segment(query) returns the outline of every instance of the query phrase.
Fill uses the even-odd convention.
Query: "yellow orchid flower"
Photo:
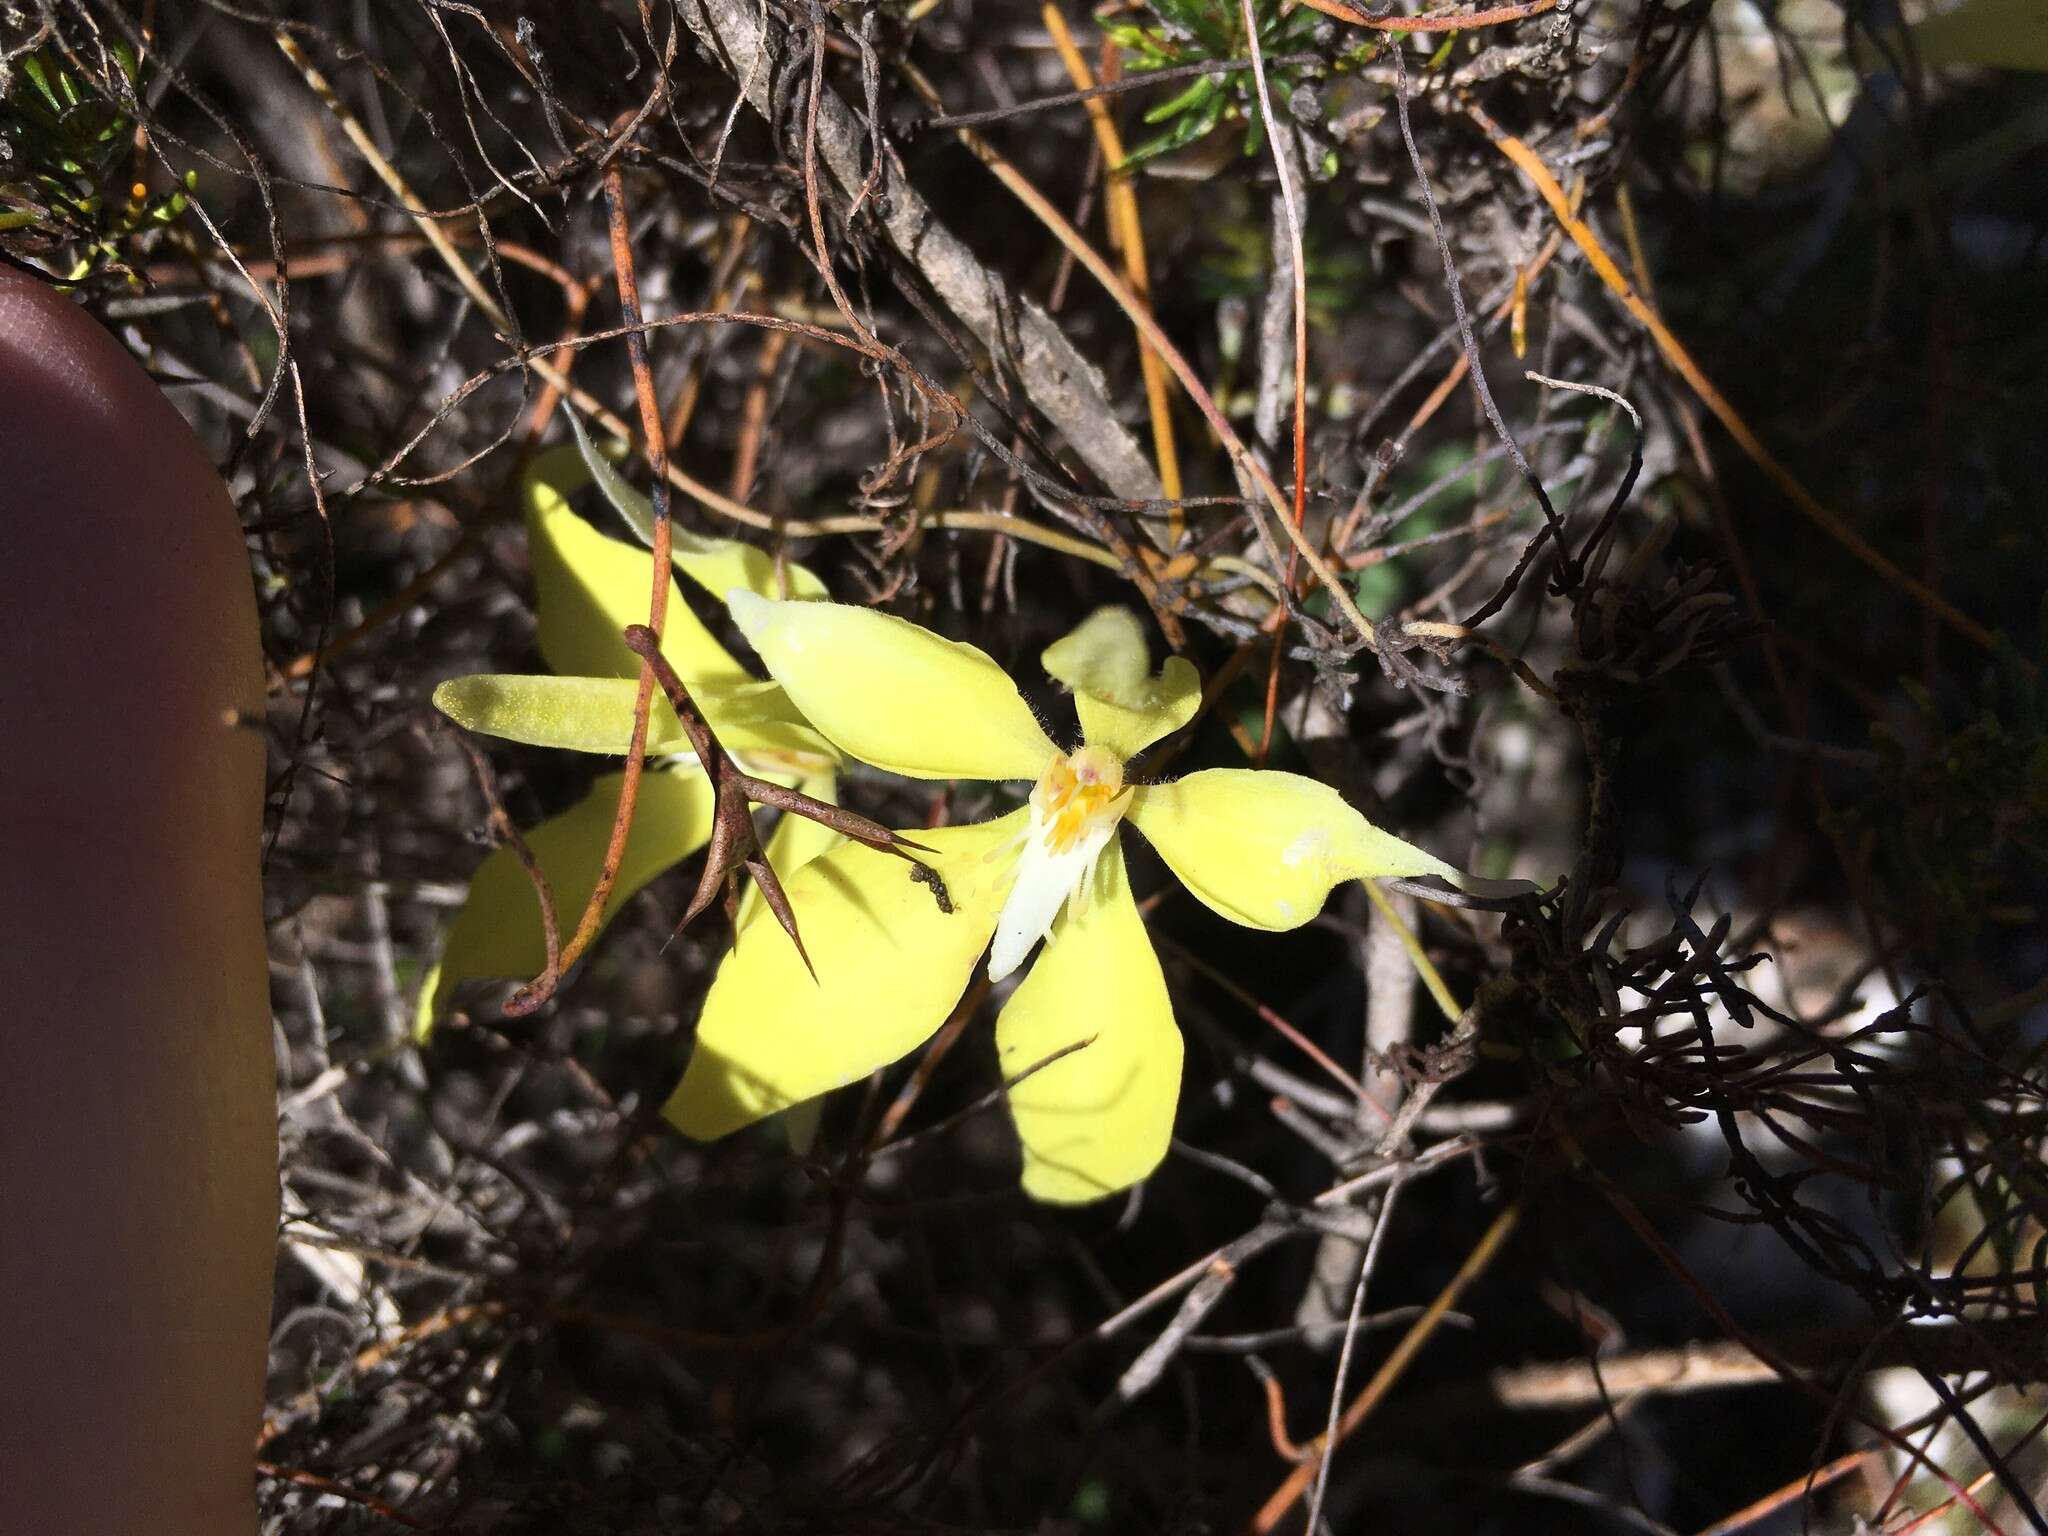
[[[592,481],[643,541],[652,531],[651,509],[592,445],[572,416],[577,443],[539,454],[521,480],[542,656],[556,675],[473,675],[445,681],[434,693],[436,707],[466,729],[529,744],[616,755],[627,752],[640,660],[621,639],[625,627],[645,620],[654,569],[650,550],[604,534],[571,509],[570,497]],[[754,679],[690,610],[672,581],[662,649],[724,745],[747,771],[826,801],[836,799],[838,752],[805,724],[779,685]],[[475,978],[531,978],[546,964],[545,944],[534,886],[510,849],[500,848],[482,862],[419,997],[414,1033],[424,1040],[461,982]],[[657,691],[651,714],[639,806],[604,918],[657,876],[705,846],[712,829],[713,792],[672,709]],[[596,885],[616,808],[621,774],[602,775],[577,805],[523,834],[549,885],[562,928],[572,927]],[[673,530],[673,565],[696,584],[721,597],[729,589],[814,599],[826,590],[812,572],[746,544]],[[837,840],[835,834],[799,816],[784,816],[766,849],[777,870],[789,874]],[[741,915],[747,921],[759,900],[750,886]]]
[[[1183,1052],[1161,970],[1128,884],[1117,830],[1132,822],[1197,899],[1239,925],[1281,931],[1310,921],[1338,882],[1370,876],[1435,876],[1463,884],[1454,867],[1374,827],[1324,783],[1280,771],[1207,769],[1164,784],[1133,780],[1129,760],[1192,719],[1202,692],[1194,666],[1176,657],[1152,675],[1138,619],[1126,609],[1104,609],[1042,654],[1048,673],[1073,691],[1084,744],[1065,752],[1050,738],[1005,672],[982,651],[865,607],[780,601],[737,589],[726,596],[730,613],[798,710],[845,755],[913,778],[1030,781],[1026,807],[984,824],[910,832],[947,885],[945,904],[907,876],[901,861],[841,845],[786,882],[818,975],[815,983],[789,947],[741,932],[709,991],[692,1060],[665,1113],[688,1136],[710,1140],[862,1076],[920,1046],[948,1016],[984,949],[994,981],[1014,973],[1043,939],[1045,948],[999,1014],[995,1038],[1024,1155],[1023,1188],[1038,1199],[1076,1204],[1118,1192],[1150,1174],[1168,1150]]]

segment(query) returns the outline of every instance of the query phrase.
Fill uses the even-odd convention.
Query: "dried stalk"
[[[1013,364],[1027,397],[1064,436],[1075,453],[1115,495],[1129,500],[1157,501],[1162,495],[1160,481],[1135,437],[1121,423],[1099,372],[1035,302],[1011,297],[1003,277],[985,265],[938,218],[897,167],[890,166],[886,197],[868,199],[880,230],[899,254],[922,274],[942,300],[990,353]],[[778,129],[786,126],[772,88],[788,63],[784,39],[769,27],[760,8],[743,0],[701,0],[685,10],[686,19],[705,47],[739,83],[747,102]],[[818,157],[846,198],[857,198],[868,180],[862,152],[867,135],[856,115],[834,91],[823,89],[815,102]]]

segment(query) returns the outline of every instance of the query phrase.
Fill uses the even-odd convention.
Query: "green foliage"
[[[1194,276],[1195,292],[1208,302],[1235,297],[1253,301],[1263,298],[1271,273],[1271,227],[1248,217],[1222,219],[1211,226],[1200,248]],[[1310,221],[1303,232],[1309,323],[1318,330],[1333,327],[1355,310],[1360,292],[1374,275],[1370,253],[1363,243]]]
[[[1239,61],[1249,56],[1239,0],[1150,0],[1157,21],[1109,27],[1109,34],[1130,61],[1132,74],[1209,61]],[[1245,119],[1248,124],[1244,153],[1257,153],[1264,141],[1264,120],[1253,99],[1255,84],[1248,70],[1198,77],[1184,89],[1144,113],[1147,126],[1166,126],[1128,152],[1121,168],[1127,170],[1202,139],[1226,120]],[[1255,0],[1258,40],[1275,100],[1285,101],[1302,80],[1303,66],[1270,63],[1277,56],[1300,53],[1314,46],[1319,17],[1305,6],[1285,10],[1278,0]]]
[[[197,176],[191,172],[167,195],[152,197],[141,182],[132,182],[135,120],[96,80],[72,67],[47,45],[14,62],[0,107],[0,235],[24,231],[67,281],[82,284],[109,278],[135,284],[127,255],[136,236],[170,225],[184,213]],[[110,55],[131,100],[142,83],[133,51],[118,45]]]
[[[2037,0],[1964,0],[1963,4],[1928,16],[1910,28],[1915,52],[1928,65],[1975,65],[2017,70],[2048,71],[2048,17]]]
[[[1837,817],[1837,826],[1868,847],[1881,880],[1875,883],[1881,900],[1902,910],[1895,914],[1924,939],[1967,954],[1983,924],[2028,920],[2011,902],[2012,890],[2048,865],[2048,685],[2008,646],[1989,673],[1969,710],[1957,720],[1921,688],[1905,685],[1913,707],[1904,729],[1882,726],[1872,729],[1881,760],[1878,784],[1864,802]],[[2048,605],[2044,605],[2039,656],[2048,660]]]

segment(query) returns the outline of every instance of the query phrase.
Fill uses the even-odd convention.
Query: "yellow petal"
[[[546,954],[538,898],[531,882],[510,848],[497,848],[477,870],[463,907],[449,931],[440,960],[424,984],[415,1021],[416,1035],[425,1039],[460,981],[480,977],[531,979],[545,966]],[[636,890],[707,843],[713,796],[707,777],[692,769],[678,772],[650,772],[643,776],[634,823],[605,915],[608,921]],[[562,938],[566,941],[596,884],[615,813],[622,774],[601,776],[576,807],[525,832],[525,841],[549,881]]]
[[[762,596],[817,600],[828,595],[823,582],[801,564],[785,559],[780,567],[768,552],[737,540],[704,536],[671,523],[672,564],[716,598],[737,585]],[[576,413],[566,408],[583,468],[625,522],[650,547],[653,539],[653,511],[649,498],[630,485],[614,466],[610,457],[593,445]]]
[[[1078,913],[1072,906],[999,1018],[996,1034],[1001,1070],[1009,1080],[1077,1042],[1088,1041],[1010,1088],[1009,1100],[1024,1149],[1023,1188],[1038,1200],[1077,1204],[1115,1193],[1145,1178],[1166,1155],[1176,1111],[1183,1051],[1161,970],[1130,891],[1119,845],[1113,840],[1104,851],[1095,881]]]
[[[1437,875],[1458,884],[1462,877],[1452,866],[1376,828],[1326,784],[1296,774],[1247,769],[1211,769],[1169,783],[1138,788],[1128,814],[1177,875],[1202,902],[1226,918],[1257,929],[1284,930],[1306,923],[1320,911],[1331,888],[1342,881],[1363,877]]]
[[[434,705],[464,729],[533,745],[622,756],[629,748],[637,682],[630,678],[475,674],[446,681],[433,692]],[[832,746],[800,720],[779,685],[750,681],[734,687],[699,686],[692,694],[726,750],[742,757],[750,768],[815,773],[837,760]],[[650,710],[647,749],[650,756],[689,751],[690,743],[667,700],[656,692]]]
[[[672,532],[672,565],[721,602],[727,592],[737,587],[770,598],[786,597],[797,600],[820,600],[829,596],[824,583],[804,566],[785,557],[780,567],[768,551],[733,540],[707,538],[674,528]]]
[[[692,695],[726,751],[738,757],[746,771],[781,781],[825,773],[838,763],[838,753],[824,737],[804,721],[780,684],[750,681],[737,687],[699,686]],[[657,692],[663,718],[673,718],[673,713]]]
[[[1195,667],[1182,657],[1169,657],[1158,675],[1151,674],[1144,631],[1136,613],[1124,606],[1101,607],[1079,626],[1043,652],[1041,659],[1047,673],[1073,690],[1086,743],[1108,747],[1126,759],[1187,723],[1200,704],[1201,682]]]
[[[540,649],[551,671],[567,676],[637,677],[641,661],[623,643],[624,628],[647,620],[653,579],[651,552],[603,534],[570,509],[566,495],[588,477],[580,462],[572,462],[569,479],[558,454],[543,455],[525,481],[530,562],[536,589]],[[662,649],[686,684],[741,684],[752,679],[688,608],[671,579]]]
[[[785,935],[757,912],[722,963],[703,1008],[692,1061],[664,1113],[685,1134],[708,1141],[865,1075],[915,1049],[943,1023],[991,935],[1011,874],[1011,860],[987,857],[1018,837],[1026,814],[1020,811],[990,823],[906,833],[932,850],[954,911],[945,914],[904,860],[850,842],[814,860],[784,884],[818,977],[814,983]]]
[[[845,840],[836,832],[807,818],[784,813],[766,843],[765,854],[779,877],[785,880]],[[801,1158],[810,1151],[821,1123],[824,1094],[791,1106],[776,1117],[793,1153]],[[812,797],[836,805],[838,801],[836,774],[826,773],[796,782],[795,787]],[[758,886],[750,880],[744,885],[735,929],[746,929],[764,903]]]
[[[733,618],[802,714],[846,754],[887,770],[915,778],[1036,779],[1057,751],[1010,679],[992,659],[971,645],[950,641],[904,620],[857,606],[817,602],[778,602],[735,589],[726,599]]]
[[[532,745],[621,756],[629,749],[636,685],[632,679],[615,677],[558,677],[547,674],[475,674],[447,680],[433,691],[434,706],[465,730]],[[646,747],[651,756],[689,749],[689,743],[675,715],[657,693],[650,715]]]
[[[1074,690],[1092,692],[1107,698],[1124,697],[1143,687],[1149,679],[1149,653],[1141,621],[1132,609],[1118,604],[1100,607],[1082,623],[1043,651],[1041,661],[1048,674]]]

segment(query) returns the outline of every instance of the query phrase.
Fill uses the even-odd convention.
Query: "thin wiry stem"
[[[1379,651],[1377,632],[1359,609],[1349,589],[1290,518],[1288,504],[1271,477],[1252,454],[1187,359],[1097,251],[1021,172],[984,140],[964,129],[957,131],[961,142],[1043,223],[1101,285],[1168,365],[1235,463],[1257,487],[1277,523],[1318,578],[1364,648]],[[1285,562],[1266,518],[1254,512],[1254,520],[1277,574]],[[906,65],[906,73],[919,94],[934,102],[939,100],[929,81]]]
[[[1330,1398],[1327,1423],[1323,1439],[1324,1453],[1318,1456],[1306,1527],[1311,1536],[1318,1530],[1342,1414],[1344,1389],[1360,1329],[1359,1325],[1369,1281],[1402,1187],[1398,1182],[1389,1187],[1359,1267]]]
[[[672,537],[664,438],[641,316],[639,292],[621,173],[615,164],[606,171],[603,184],[613,263],[645,445],[655,475],[652,502],[652,569],[647,628],[658,643],[665,625],[671,581]],[[613,825],[597,880],[570,940],[537,976],[506,1003],[507,1015],[518,1016],[534,1012],[552,996],[563,974],[580,958],[602,927],[605,909],[622,867],[644,769],[647,734],[656,679],[653,666],[643,660],[636,689],[632,731]]]

